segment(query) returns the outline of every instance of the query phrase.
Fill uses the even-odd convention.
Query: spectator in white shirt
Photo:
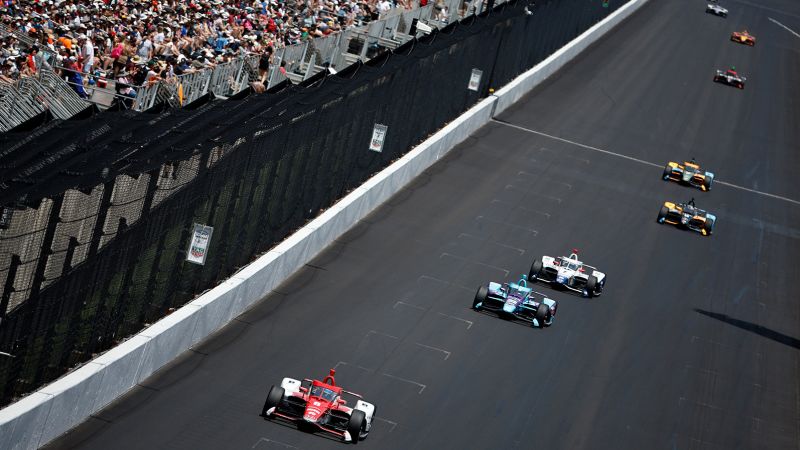
[[[87,73],[91,72],[92,68],[94,64],[94,47],[90,40],[88,39],[86,35],[82,34],[78,37],[78,42],[80,46],[80,52],[82,67],[82,72]]]

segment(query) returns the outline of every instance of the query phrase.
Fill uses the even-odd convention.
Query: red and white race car
[[[356,443],[366,438],[370,430],[376,409],[374,405],[364,401],[360,395],[344,390],[336,385],[334,377],[335,370],[331,369],[329,374],[322,381],[308,379],[298,380],[284,377],[280,387],[272,385],[262,410],[261,416],[268,419],[282,419],[319,431],[334,435],[346,442]],[[354,397],[355,403],[353,407],[348,407],[342,393]]]

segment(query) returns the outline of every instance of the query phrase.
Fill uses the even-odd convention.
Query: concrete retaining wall
[[[550,57],[471,109],[354,191],[286,240],[218,286],[123,343],[49,385],[0,411],[0,449],[35,449],[48,443],[112,402],[140,382],[243,312],[266,295],[355,224],[457,145],[523,96],[642,5],[648,0],[631,0],[628,4],[580,36]]]

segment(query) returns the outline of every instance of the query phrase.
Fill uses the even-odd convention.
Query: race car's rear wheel
[[[535,260],[532,264],[528,276],[528,280],[532,282],[536,282],[543,268],[543,263],[539,260]]]
[[[669,210],[666,206],[662,206],[660,210],[657,218],[657,222],[660,223],[664,223],[665,220],[669,212]]]
[[[285,391],[282,387],[276,386],[273,385],[269,392],[262,410],[261,417],[267,417],[267,412],[270,408],[277,407],[281,401],[284,395]]]
[[[537,309],[536,314],[535,312],[535,317],[538,322],[540,327],[544,327],[551,317],[551,311],[549,306],[545,303],[541,303]]]
[[[486,301],[488,294],[488,290],[487,286],[480,286],[477,291],[475,297],[473,301],[473,309],[479,310],[482,303]]]
[[[590,275],[587,280],[585,287],[585,293],[584,291],[585,296],[592,299],[595,295],[597,287],[597,279],[594,275]]]
[[[663,176],[664,181],[669,180],[669,179],[672,172],[672,168],[668,165],[666,165],[664,169]]]
[[[357,444],[360,439],[360,436],[363,430],[365,430],[366,420],[366,416],[364,412],[360,410],[353,410],[347,425],[347,430],[351,437],[354,444]]]

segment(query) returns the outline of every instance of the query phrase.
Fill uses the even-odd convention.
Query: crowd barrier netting
[[[356,64],[334,75],[318,74],[303,84],[275,92],[206,103],[192,109],[169,109],[157,115],[127,111],[95,115],[83,120],[54,122],[32,134],[8,133],[0,137],[0,392],[3,404],[52,380],[107,349],[210,288],[270,248],[489,93],[531,67],[624,4],[622,0],[605,5],[603,0],[553,0],[536,2],[513,1],[449,25],[425,37],[414,39],[363,64]],[[186,254],[194,223],[214,226],[205,266],[187,263]],[[375,123],[388,126],[382,152],[368,150]],[[483,72],[478,91],[467,89],[473,68]]]

